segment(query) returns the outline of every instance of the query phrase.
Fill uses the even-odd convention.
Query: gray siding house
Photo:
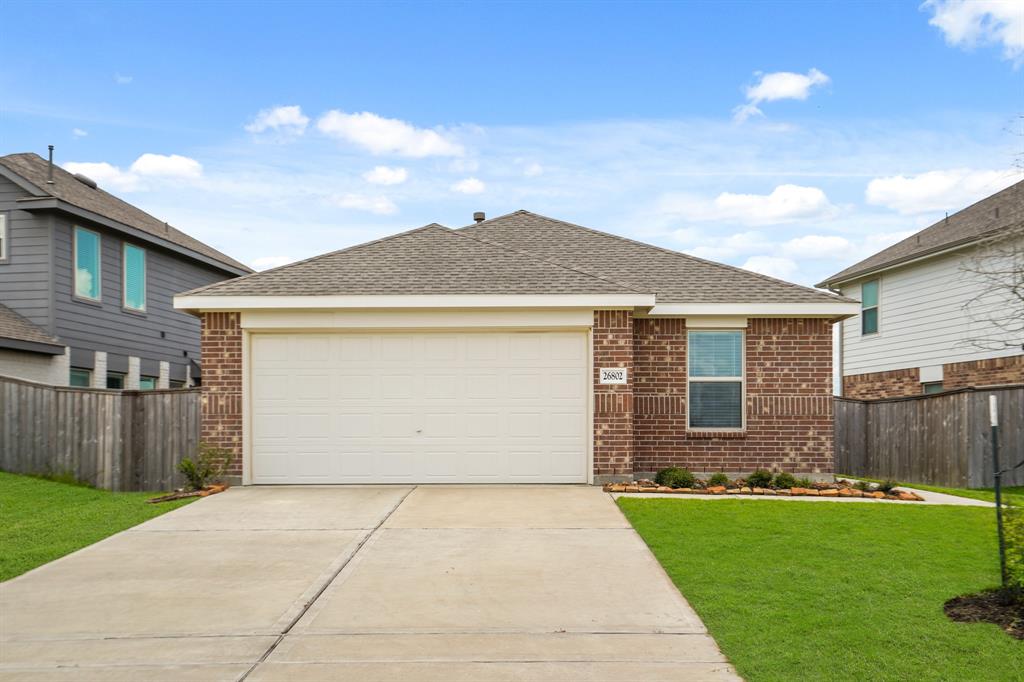
[[[31,152],[0,157],[0,374],[54,384],[133,389],[180,387],[197,383],[201,370],[199,320],[172,307],[172,296],[180,292],[252,272],[248,267],[99,188],[90,179],[69,173]]]

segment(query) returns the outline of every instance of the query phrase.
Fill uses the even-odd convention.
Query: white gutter
[[[802,317],[845,318],[860,314],[860,302],[835,301],[819,303],[725,303],[717,304],[703,303],[681,304],[659,304],[650,309],[647,316],[674,316],[678,317],[695,316],[734,316],[757,317]]]
[[[613,294],[605,295],[591,294],[569,295],[345,295],[323,296],[245,296],[183,295],[174,297],[174,307],[180,310],[203,311],[267,310],[274,309],[307,309],[456,308],[618,308],[649,307],[655,304],[655,294]]]

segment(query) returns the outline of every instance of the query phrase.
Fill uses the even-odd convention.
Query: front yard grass
[[[991,509],[965,507],[723,500],[719,501],[620,498],[619,505],[685,597],[689,600],[740,674],[748,680],[968,680],[1024,680],[1024,646],[994,625],[953,623],[943,613],[945,600],[999,584],[994,515]]]
[[[146,503],[153,493],[116,493],[32,477],[0,472],[0,581],[6,580],[116,533],[193,501],[189,499],[155,505]]]

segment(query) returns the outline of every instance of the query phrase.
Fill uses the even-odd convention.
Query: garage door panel
[[[584,332],[489,333],[406,333],[254,334],[251,340],[252,376],[252,479],[258,483],[486,482],[521,481],[581,482],[586,480],[588,367]]]

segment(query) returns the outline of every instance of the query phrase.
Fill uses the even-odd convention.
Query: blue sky
[[[1024,105],[1024,1],[1008,0],[872,3],[438,4],[216,3],[26,3],[9,0],[0,6],[0,24],[25,28],[5,33],[5,67],[0,72],[0,152],[56,150],[58,163],[93,176],[103,187],[245,262],[266,267],[436,221],[453,227],[467,223],[476,209],[493,216],[523,208],[809,284],[1020,178]]]

